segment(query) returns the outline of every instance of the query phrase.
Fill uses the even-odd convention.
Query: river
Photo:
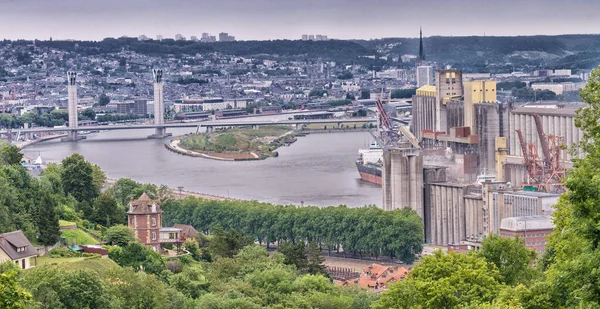
[[[158,140],[145,138],[154,130],[123,130],[101,132],[87,135],[87,139],[73,143],[67,143],[57,140],[47,141],[27,147],[22,151],[29,157],[35,158],[40,154],[44,161],[57,162],[73,153],[80,153],[89,161],[100,166],[110,178],[119,178],[126,177],[145,183],[164,184],[172,188],[183,186],[184,190],[241,199],[251,199],[279,204],[312,205],[323,206],[344,204],[350,207],[356,207],[371,204],[381,205],[381,187],[361,181],[355,166],[358,149],[366,147],[369,142],[369,133],[365,132],[312,134],[304,137],[299,137],[297,142],[288,147],[278,148],[279,157],[258,161],[230,162],[183,156],[167,151],[164,146],[168,139]],[[193,129],[167,129],[175,136],[191,132]]]

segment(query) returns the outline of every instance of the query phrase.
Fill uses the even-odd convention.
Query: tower
[[[150,199],[150,198],[145,192],[136,200],[130,199],[128,214],[128,226],[133,229],[136,237],[143,244],[152,248],[156,251],[160,251],[160,229],[162,225],[162,211],[160,207],[159,201]]]
[[[421,27],[420,29],[420,41],[419,50],[418,63],[419,63],[425,60],[424,52],[423,47],[422,29]]]
[[[84,138],[78,136],[78,130],[77,132],[78,124],[78,108],[77,110],[78,103],[77,92],[76,79],[77,73],[72,71],[68,71],[67,74],[68,105],[68,113],[69,129],[68,136],[62,139],[64,141],[76,141]]]
[[[164,112],[163,89],[163,69],[153,69],[154,97],[154,124],[158,126],[155,130],[155,134],[148,137],[152,138],[161,138],[171,135],[166,133],[166,129],[164,126]]]

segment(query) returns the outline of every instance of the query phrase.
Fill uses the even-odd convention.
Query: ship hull
[[[356,165],[361,178],[364,181],[379,185],[383,184],[382,183],[381,169],[379,167],[364,165],[357,162]]]

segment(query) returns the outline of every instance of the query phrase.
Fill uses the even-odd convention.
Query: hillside
[[[510,69],[514,66],[543,66],[552,68],[589,69],[597,67],[600,62],[600,35],[557,35],[555,36],[521,36],[511,37],[477,36],[449,37],[434,36],[424,38],[424,48],[426,60],[436,61],[458,67],[464,68],[468,71],[485,71],[486,63],[507,64],[503,69]],[[353,41],[369,49],[376,49],[392,55],[417,54],[419,49],[419,38],[387,38],[376,40],[357,40]]]

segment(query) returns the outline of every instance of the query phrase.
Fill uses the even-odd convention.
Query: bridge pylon
[[[163,69],[153,69],[154,98],[154,125],[164,125],[164,114],[163,81]],[[155,130],[155,134],[148,136],[148,138],[154,138],[158,139],[167,137],[172,135],[171,133],[167,133],[165,127],[157,127]]]

